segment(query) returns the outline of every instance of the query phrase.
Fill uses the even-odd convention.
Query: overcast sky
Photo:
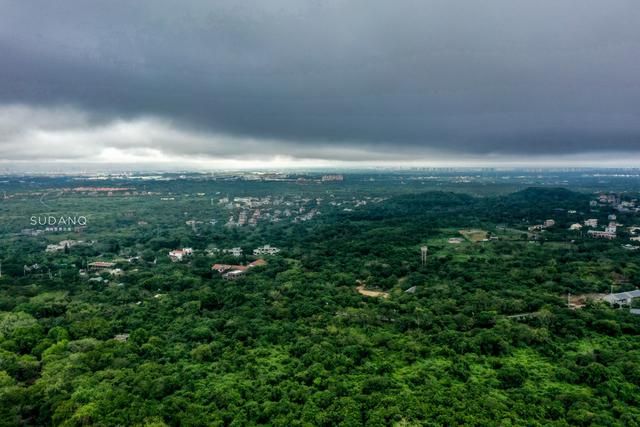
[[[636,0],[441,0],[322,0],[214,1],[116,0],[72,1],[0,0],[0,161],[5,163],[65,161],[70,162],[150,162],[168,165],[187,164],[221,167],[228,165],[300,165],[553,163],[634,166],[640,158],[640,3]]]

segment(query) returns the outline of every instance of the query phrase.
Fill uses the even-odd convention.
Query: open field
[[[487,232],[483,230],[475,229],[462,229],[464,230],[459,230],[459,232],[463,237],[472,242],[479,242],[487,238]]]
[[[372,297],[378,297],[387,298],[389,297],[389,293],[387,292],[371,290],[366,290],[364,286],[365,285],[361,285],[355,288],[361,295]]]

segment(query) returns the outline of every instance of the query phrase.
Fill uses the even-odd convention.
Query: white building
[[[596,219],[588,219],[584,221],[584,225],[590,227],[597,227],[598,225],[598,220]]]
[[[569,230],[576,231],[580,230],[582,229],[582,225],[578,223],[573,223],[569,228]]]
[[[223,253],[231,253],[233,256],[238,257],[242,256],[243,252],[242,248],[240,247],[236,247],[229,249],[225,249],[224,248]]]
[[[233,270],[224,274],[223,274],[222,278],[225,280],[236,280],[241,277],[245,275],[245,270]]]
[[[253,254],[257,256],[260,255],[274,255],[280,252],[280,249],[275,247],[271,247],[270,245],[265,245],[262,247],[260,247],[253,250]]]
[[[631,304],[632,300],[636,298],[640,297],[640,290],[635,290],[631,291],[618,293],[613,293],[606,295],[603,299],[611,304],[627,305]]]
[[[555,224],[555,220],[552,219],[548,219],[544,221],[543,226],[544,228],[548,228],[554,226]]]

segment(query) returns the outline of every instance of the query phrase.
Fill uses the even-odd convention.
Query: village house
[[[193,254],[193,249],[191,248],[185,248],[181,249],[178,249],[170,251],[168,255],[171,259],[173,262],[182,261],[185,256],[189,256]]]
[[[223,253],[229,253],[233,255],[234,257],[238,257],[242,256],[243,252],[242,248],[240,247],[233,247],[235,248],[227,249],[223,249]]]
[[[546,219],[543,224],[539,224],[533,225],[528,227],[528,231],[536,231],[541,230],[552,227],[555,225],[555,220],[551,219]]]
[[[223,274],[223,278],[229,280],[233,280],[241,276],[245,272],[249,269],[255,267],[259,266],[263,266],[267,264],[265,260],[262,259],[258,259],[250,263],[245,266],[239,265],[219,264],[217,263],[212,266],[212,271],[215,271],[221,274]],[[232,274],[229,276],[230,272]]]

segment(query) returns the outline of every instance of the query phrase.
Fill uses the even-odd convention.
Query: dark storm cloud
[[[342,158],[349,149],[356,161],[358,156],[409,158],[432,152],[477,155],[545,155],[599,151],[640,151],[640,6],[636,1],[553,0],[518,2],[512,0],[382,1],[185,1],[5,1],[0,2],[0,104],[33,107],[42,120],[42,109],[66,107],[75,115],[82,114],[81,124],[68,118],[74,129],[104,128],[119,120],[137,121],[150,117],[167,120],[175,129],[197,134],[176,145],[162,139],[138,141],[139,133],[102,132],[101,146],[133,149],[154,147],[171,154],[234,156],[249,148],[260,154],[286,154],[295,157]],[[206,142],[208,134],[255,142],[244,144]],[[16,144],[9,135],[20,134],[20,129],[10,131],[0,128],[0,144]],[[29,145],[32,130],[21,134],[20,142]],[[40,148],[25,149],[24,159],[31,157]],[[29,113],[25,117],[22,126],[29,128]]]

